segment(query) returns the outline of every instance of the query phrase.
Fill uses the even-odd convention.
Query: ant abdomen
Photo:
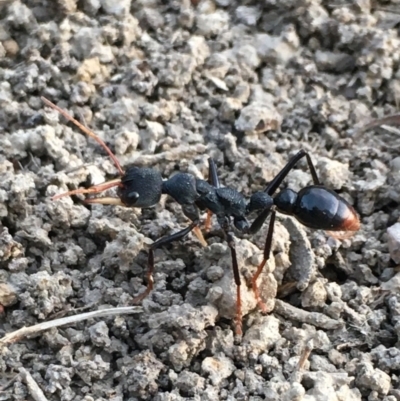
[[[323,186],[316,185],[303,188],[297,193],[290,189],[284,189],[274,198],[274,202],[280,212],[285,214],[292,215],[301,223],[309,228],[336,231],[356,231],[360,228],[360,224],[358,216],[354,208],[344,199],[335,192]]]

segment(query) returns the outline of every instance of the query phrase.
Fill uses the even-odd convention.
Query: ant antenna
[[[116,157],[105,143],[105,142],[86,127],[71,116],[65,111],[44,97],[42,96],[41,98],[44,103],[50,107],[56,110],[68,120],[71,122],[87,135],[92,138],[102,146],[108,154],[113,161],[119,173],[121,177],[125,174],[119,162]]]

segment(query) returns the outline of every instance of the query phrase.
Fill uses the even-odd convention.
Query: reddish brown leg
[[[148,260],[147,281],[147,285],[146,290],[133,299],[133,304],[137,304],[141,302],[144,298],[148,296],[149,294],[153,289],[154,279],[153,280],[154,266],[154,252],[152,248],[150,248],[148,256]]]
[[[121,179],[119,178],[97,185],[93,186],[89,188],[81,188],[53,196],[51,199],[56,200],[66,196],[68,196],[80,194],[91,194],[98,193],[116,186],[120,186]],[[88,203],[97,203],[95,202],[89,202],[91,201],[87,199]],[[99,203],[101,202],[96,202]]]
[[[270,256],[270,253],[274,228],[275,218],[275,214],[276,214],[274,210],[272,210],[271,213],[270,223],[264,249],[264,256],[262,261],[258,267],[256,272],[253,276],[251,280],[251,284],[258,304],[263,313],[267,313],[267,308],[264,302],[262,301],[257,283],[257,279],[258,279],[262,271]]]
[[[87,135],[92,138],[102,146],[109,155],[113,161],[121,176],[123,176],[124,172],[119,162],[116,157],[111,151],[102,139],[96,135],[90,130],[78,121],[71,116],[65,111],[44,97],[41,97],[42,101],[47,105],[52,108],[56,110],[68,120],[72,122],[76,126],[83,132]]]
[[[209,232],[211,227],[211,221],[212,215],[213,213],[209,210],[207,210],[207,215],[205,223],[205,232]]]
[[[202,246],[206,247],[208,245],[199,227],[197,225],[195,228],[194,226],[193,232],[196,236],[202,245]]]
[[[102,139],[95,134],[85,126],[71,116],[65,111],[44,97],[41,97],[42,101],[47,105],[57,111],[76,126],[84,133],[88,136],[92,138],[103,147],[113,161],[122,178],[125,174],[119,162],[116,157]],[[102,184],[96,185],[86,189],[84,188],[79,188],[75,190],[53,196],[52,201],[64,197],[79,194],[91,194],[98,193],[113,187],[121,185],[121,179],[119,178]],[[95,203],[119,205],[123,206],[123,204],[119,198],[99,198],[97,199],[90,199],[85,201],[88,203]]]
[[[238,286],[237,287],[237,294],[236,307],[235,326],[235,332],[236,336],[241,337],[242,337],[243,333],[242,326],[242,317],[241,298],[241,289],[240,285]]]

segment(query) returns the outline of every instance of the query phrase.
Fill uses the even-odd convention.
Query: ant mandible
[[[198,179],[189,173],[177,173],[165,181],[157,169],[132,166],[124,171],[115,156],[102,140],[63,110],[42,96],[45,104],[56,110],[79,128],[86,134],[94,139],[106,150],[118,169],[120,178],[87,188],[81,188],[53,196],[53,200],[72,195],[98,193],[113,187],[118,187],[118,198],[109,197],[85,199],[85,203],[119,205],[127,207],[148,208],[158,204],[163,193],[169,195],[180,205],[185,216],[191,220],[189,226],[173,234],[163,237],[152,244],[149,250],[147,276],[148,282],[146,290],[134,299],[134,304],[141,301],[153,290],[154,251],[162,246],[184,238],[192,230],[205,247],[207,244],[199,227],[200,221],[200,211],[208,210],[206,229],[210,222],[211,215],[215,214],[230,248],[234,278],[237,290],[235,325],[235,334],[242,336],[241,283],[234,239],[234,228],[243,233],[254,234],[259,231],[270,214],[270,221],[263,254],[263,259],[250,282],[259,306],[265,313],[266,307],[261,298],[257,284],[257,280],[270,256],[276,211],[293,216],[306,227],[332,231],[357,231],[360,227],[360,220],[355,210],[348,202],[333,191],[325,187],[320,183],[314,166],[308,153],[302,149],[290,160],[267,186],[264,191],[257,192],[248,199],[233,188],[221,187],[214,160],[209,158],[209,181]],[[298,193],[290,189],[284,189],[273,197],[279,186],[298,161],[305,156],[314,184],[301,189]],[[251,225],[246,216],[255,211],[259,213]]]

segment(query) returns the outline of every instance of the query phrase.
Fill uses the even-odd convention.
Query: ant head
[[[119,187],[118,194],[122,202],[125,206],[132,207],[145,208],[153,206],[158,203],[161,197],[163,181],[161,175],[157,170],[150,168],[132,166],[127,169],[125,173],[121,178],[121,186]]]
[[[261,210],[270,209],[273,205],[274,203],[272,197],[265,192],[256,192],[256,193],[252,195],[246,209],[247,209],[247,213],[250,213],[254,211]]]
[[[274,199],[274,203],[280,212],[285,213],[283,214],[293,215],[294,208],[297,200],[298,194],[294,191],[290,189],[286,188],[281,191],[276,195]]]

